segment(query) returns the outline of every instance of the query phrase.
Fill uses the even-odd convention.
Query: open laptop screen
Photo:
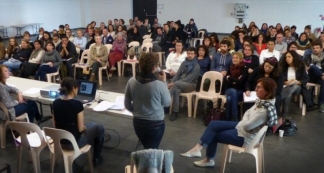
[[[79,81],[79,88],[78,95],[87,96],[93,96],[93,97],[95,96],[97,87],[96,88],[96,83],[87,81]]]

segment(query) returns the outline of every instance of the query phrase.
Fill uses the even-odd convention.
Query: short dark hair
[[[37,43],[41,45],[42,45],[42,42],[41,41],[37,39],[38,40],[36,40],[32,43]]]
[[[260,78],[257,82],[257,83],[261,83],[264,89],[268,94],[266,97],[266,99],[274,99],[276,95],[277,85],[275,81],[273,79],[264,77],[265,78]]]
[[[275,40],[270,39],[266,42],[268,43],[271,42],[275,43]]]
[[[139,60],[139,66],[142,72],[147,73],[151,73],[154,67],[158,65],[159,61],[159,57],[158,54],[151,52],[147,53],[142,53],[142,54]]]
[[[48,44],[52,45],[54,51],[55,47],[55,45],[52,41],[48,41],[47,43],[46,41],[45,48],[44,48],[46,52],[47,50],[47,46]]]
[[[68,37],[64,34],[60,36],[61,39],[65,38],[68,39]]]
[[[294,25],[290,27],[292,28],[290,29],[294,29],[298,28]]]
[[[64,30],[64,25],[59,25],[59,28],[63,28]]]
[[[59,37],[58,34],[53,34],[53,37]]]
[[[79,84],[78,81],[73,78],[69,77],[67,77],[63,79],[60,86],[61,88],[59,90],[59,94],[61,95],[65,95],[65,96],[69,94],[73,91],[74,88],[79,88]]]
[[[317,40],[315,41],[314,41],[311,43],[312,47],[316,46],[320,46],[320,48],[323,48],[322,43],[321,41]]]
[[[197,49],[197,53],[198,51],[197,55],[199,53],[199,49],[203,49],[205,52],[204,57],[208,57],[209,56],[209,52],[208,47],[207,47],[203,45],[199,45]],[[206,38],[206,37],[205,36],[205,38]]]
[[[230,41],[228,40],[222,40],[220,43],[220,45],[225,44],[229,47],[230,47]]]
[[[196,50],[197,51],[195,47],[189,47],[188,49],[187,47],[187,52],[190,52],[188,51],[193,52],[196,54],[197,54]]]
[[[294,42],[289,43],[287,49],[288,51],[292,45],[295,45],[297,48],[298,45],[296,41],[292,41]]]

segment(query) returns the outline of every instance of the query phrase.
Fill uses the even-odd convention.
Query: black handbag
[[[296,132],[296,130],[298,130],[296,123],[291,119],[291,117],[287,118],[286,118],[283,123],[279,128],[279,130],[284,130],[284,136],[293,136]]]
[[[209,108],[209,110],[207,110],[205,115],[203,117],[204,125],[207,126],[208,126],[209,123],[214,120],[225,120],[225,110],[221,108],[222,103],[222,99],[218,99],[217,101],[217,105],[216,108]]]

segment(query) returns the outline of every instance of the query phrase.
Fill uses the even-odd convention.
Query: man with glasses
[[[287,44],[291,44],[290,43],[295,41],[297,39],[293,36],[292,35],[290,29],[285,29],[284,33],[285,31],[285,38],[284,36],[283,41],[287,43]]]
[[[276,36],[275,46],[275,50],[279,51],[281,54],[281,55],[287,52],[287,43],[283,42],[283,35],[282,33],[278,33]]]
[[[276,50],[275,49],[275,41],[273,40],[269,40],[267,43],[267,45],[268,49],[262,50],[260,55],[259,60],[260,65],[264,63],[265,58],[271,57],[275,57],[277,60],[278,62],[280,59],[280,52]]]

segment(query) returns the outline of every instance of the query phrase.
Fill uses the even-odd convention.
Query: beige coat
[[[107,46],[101,45],[101,47],[99,49],[99,53],[97,53],[97,49],[96,45],[95,45],[91,47],[90,52],[90,59],[89,64],[90,68],[92,65],[96,60],[96,58],[100,58],[102,63],[100,64],[103,66],[105,66],[108,60],[108,51],[106,47]]]

